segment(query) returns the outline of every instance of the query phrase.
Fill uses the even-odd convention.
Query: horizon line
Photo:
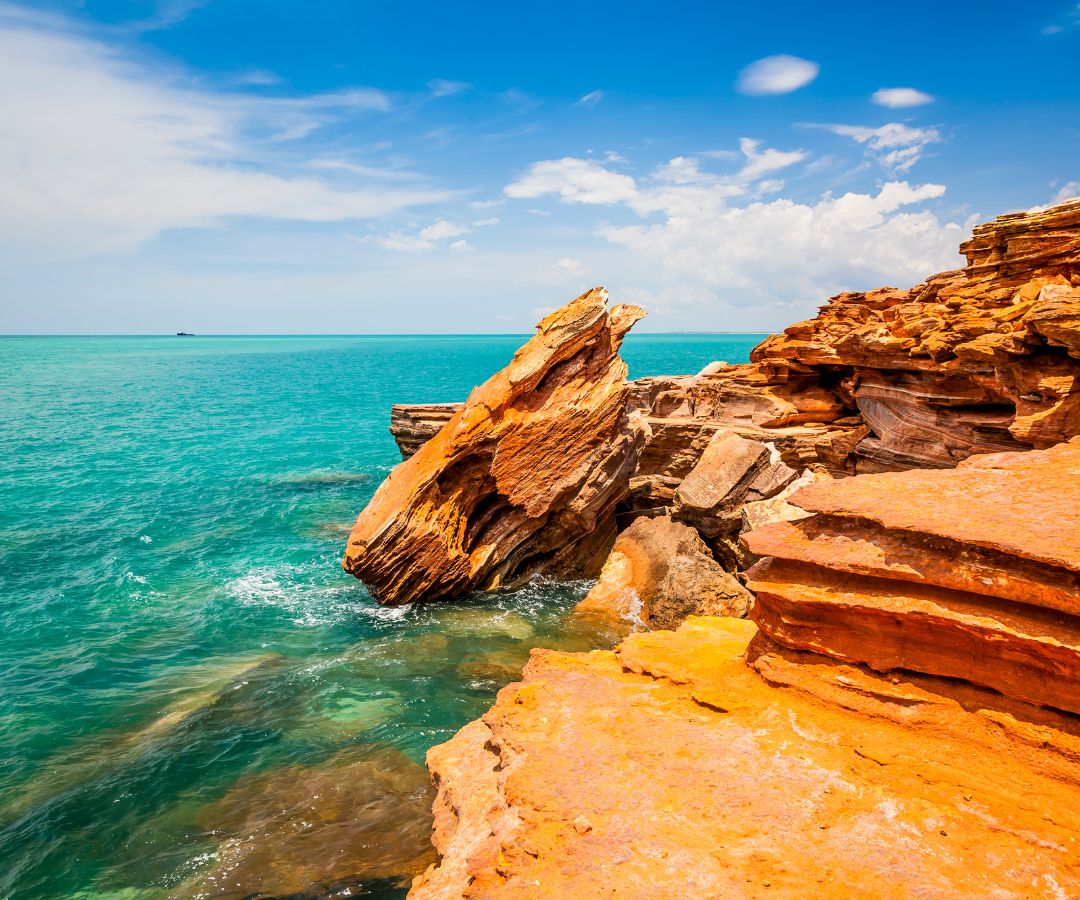
[[[205,338],[270,337],[512,337],[529,336],[532,332],[522,331],[502,332],[325,332],[321,333],[281,332],[246,332],[180,333],[156,332],[124,333],[82,333],[0,332],[0,338],[163,338],[200,337]],[[741,331],[697,330],[645,331],[630,332],[627,336],[695,335],[754,335],[779,333],[772,329]]]

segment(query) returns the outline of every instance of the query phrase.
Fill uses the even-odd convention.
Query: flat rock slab
[[[935,587],[859,576],[780,560],[767,560],[749,572],[756,599],[753,618],[767,635],[784,646],[870,666],[877,671],[907,670],[941,677],[963,679],[1033,705],[1080,713],[1080,619],[1059,612]]]
[[[580,654],[535,651],[522,682],[503,689],[490,713],[429,754],[443,816],[435,836],[444,861],[413,883],[412,898],[870,897],[1076,896],[1080,891],[1080,774],[1077,738],[1045,726],[1029,725],[1001,713],[967,712],[955,701],[838,664],[798,665],[769,652],[755,659],[756,672],[745,659],[756,628],[744,619],[692,618],[677,631],[634,634],[615,651]]]
[[[974,456],[953,470],[919,470],[863,476],[810,485],[797,492],[791,501],[809,511],[868,520],[888,529],[941,537],[1080,572],[1080,437],[1046,450]]]

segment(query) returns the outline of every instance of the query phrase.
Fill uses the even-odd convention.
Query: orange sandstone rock
[[[618,306],[606,311],[606,290],[597,287],[541,321],[537,335],[518,351],[510,365],[473,391],[465,405],[417,453],[396,467],[358,518],[348,541],[343,567],[363,581],[380,602],[393,604],[457,596],[470,591],[520,583],[541,572],[574,577],[597,572],[614,536],[614,509],[626,492],[644,434],[643,427],[627,412],[626,366],[617,353],[624,334],[644,313],[636,306]]]
[[[619,535],[596,584],[575,609],[576,614],[623,622],[627,631],[635,621],[648,628],[675,628],[690,615],[708,615],[745,616],[754,599],[739,582],[717,562],[695,530],[666,516],[651,518],[640,518]]]
[[[815,319],[793,325],[755,348],[751,360],[768,371],[792,366],[802,379],[810,369],[853,405],[873,431],[854,452],[868,463],[891,468],[948,467],[972,454],[1049,446],[1080,433],[1080,200],[1037,212],[1006,215],[977,227],[971,240],[960,246],[968,261],[965,269],[938,274],[907,291],[888,288],[862,293],[845,293],[832,298]]]
[[[754,618],[771,639],[786,647],[864,664],[878,671],[904,670],[968,681],[1026,703],[1080,714],[1080,442],[1079,438],[1046,450],[975,456],[952,470],[865,475],[806,486],[792,495],[791,502],[818,515],[793,523],[770,524],[744,537],[749,552],[771,558],[749,570],[749,586],[757,596]]]
[[[798,664],[754,640],[754,624],[738,619],[691,618],[676,632],[636,633],[614,651],[573,654],[536,650],[520,684],[509,685],[486,716],[428,755],[440,794],[435,806],[453,809],[435,832],[442,862],[414,882],[411,898],[790,897],[874,898],[1004,896],[1068,896],[1080,892],[1080,741],[1070,733],[971,702],[970,707],[907,681],[891,681],[837,663]]]

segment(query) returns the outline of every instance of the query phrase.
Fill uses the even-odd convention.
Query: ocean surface
[[[498,688],[516,678],[533,645],[584,648],[589,640],[562,621],[588,584],[533,584],[526,589],[417,608],[382,608],[339,566],[349,525],[400,456],[387,429],[390,403],[458,400],[508,361],[524,336],[298,337],[0,337],[0,897],[146,898],[273,895],[307,879],[327,896],[403,897],[410,876],[435,859],[429,845],[431,791],[423,765],[425,751],[489,707]],[[623,350],[632,377],[696,372],[716,358],[741,363],[763,335],[629,335]]]

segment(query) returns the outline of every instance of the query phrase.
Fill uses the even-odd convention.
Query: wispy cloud
[[[875,104],[890,108],[909,108],[928,104],[934,102],[934,97],[928,93],[909,87],[898,87],[894,88],[882,88],[874,92],[871,99]]]
[[[459,251],[472,249],[472,245],[463,240],[453,240],[469,233],[468,227],[445,220],[438,220],[412,234],[397,231],[375,238],[376,243],[388,250],[414,253],[432,250],[441,245],[449,246],[452,250]]]
[[[1074,180],[1066,183],[1060,187],[1051,200],[1051,205],[1061,203],[1067,200],[1074,199],[1080,197],[1080,180]]]
[[[757,60],[740,71],[736,86],[738,92],[751,96],[779,95],[790,93],[812,82],[821,70],[818,63],[790,55],[776,55]]]
[[[94,39],[10,12],[0,7],[0,115],[5,137],[0,143],[0,230],[7,252],[47,258],[129,247],[169,229],[206,226],[233,216],[320,222],[379,216],[414,205],[449,199],[451,193],[424,187],[357,183],[363,171],[351,171],[344,185],[330,177],[335,170],[323,165],[324,177],[295,175],[296,149],[278,163],[275,148],[308,137],[330,122],[388,111],[391,100],[380,90],[358,88],[306,96],[276,97],[198,89]]]
[[[271,71],[263,69],[252,69],[239,73],[233,77],[232,83],[239,86],[273,86],[281,84],[283,80],[281,76]]]
[[[427,85],[433,97],[438,98],[453,96],[463,93],[471,89],[472,85],[466,82],[454,81],[439,78],[429,81]]]
[[[604,98],[605,94],[602,90],[594,90],[584,95],[577,100],[575,105],[589,107],[593,107],[600,103]]]
[[[812,126],[822,128],[840,136],[848,137],[865,147],[868,153],[888,171],[902,173],[909,171],[920,159],[926,146],[942,141],[942,136],[937,128],[920,128],[894,122],[875,127],[839,124]]]
[[[1046,25],[1042,30],[1042,34],[1049,36],[1058,35],[1063,33],[1067,30],[1080,25],[1080,2],[1067,11],[1062,19],[1056,22]]]

